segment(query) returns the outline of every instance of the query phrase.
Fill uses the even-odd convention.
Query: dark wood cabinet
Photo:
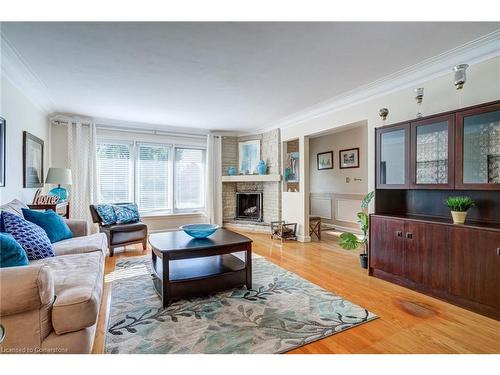
[[[369,271],[371,275],[405,286],[500,320],[500,229],[463,226],[455,226],[446,222],[409,218],[398,218],[381,215],[371,215],[369,261]]]
[[[403,275],[404,271],[404,247],[405,245],[403,237],[404,226],[402,221],[398,219],[380,219],[377,217],[373,217],[371,221],[371,232],[373,237],[373,241],[378,244],[377,248],[381,250],[374,252],[370,260],[373,267],[388,273],[396,275]]]
[[[500,101],[468,108],[386,126],[376,129],[376,153],[375,157],[376,189],[436,189],[500,190]]]
[[[457,227],[450,229],[450,272],[451,276],[450,283],[450,291],[452,295],[456,296],[488,306],[500,310],[500,233],[493,231],[482,231],[474,229]]]
[[[432,290],[447,290],[449,283],[449,248],[442,243],[448,243],[448,231],[446,226],[419,222],[405,221],[405,258],[404,262],[405,268],[404,276],[408,279],[418,284],[425,285]]]
[[[419,291],[500,320],[500,101],[484,104],[377,128],[375,132],[375,171],[376,175],[375,212],[370,218],[369,263],[369,274]],[[468,195],[476,204],[469,211],[465,225],[453,225],[449,210],[445,203],[447,196]]]
[[[454,128],[455,124],[453,114],[436,116],[419,121],[410,122],[410,143],[410,187],[422,189],[448,189],[453,188],[454,182],[454,155],[455,143]]]
[[[376,186],[381,188],[394,189],[409,188],[409,162],[410,136],[409,123],[393,125],[376,129]]]
[[[456,168],[455,188],[460,189],[483,190],[496,190],[500,189],[500,101],[487,105],[475,107],[456,112],[456,153],[457,157]]]

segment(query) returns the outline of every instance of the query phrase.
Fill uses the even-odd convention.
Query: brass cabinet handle
[[[397,237],[402,237],[403,234],[402,231],[396,231],[395,233]]]
[[[500,255],[500,247],[497,247],[496,251],[497,255]]]
[[[413,238],[413,234],[409,232],[407,232],[406,235],[406,239],[412,239]]]

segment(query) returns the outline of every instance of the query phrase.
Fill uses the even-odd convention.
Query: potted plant
[[[464,224],[466,219],[468,209],[475,205],[470,197],[464,196],[451,196],[446,199],[446,204],[450,209],[454,224]]]
[[[374,196],[374,191],[373,191],[364,196],[361,206],[362,211],[357,213],[358,223],[362,232],[362,238],[352,233],[346,232],[341,234],[339,244],[343,249],[350,250],[354,250],[360,247],[358,246],[363,246],[363,251],[360,255],[360,264],[362,268],[367,269],[368,267],[368,241],[369,221],[369,217],[367,212],[369,203],[370,203]]]

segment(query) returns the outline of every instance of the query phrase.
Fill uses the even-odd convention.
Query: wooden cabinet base
[[[500,311],[494,308],[476,302],[461,298],[439,290],[430,289],[424,285],[418,284],[399,276],[395,275],[377,269],[369,268],[369,275],[374,277],[394,283],[422,293],[445,301],[466,309],[489,317],[500,321]]]

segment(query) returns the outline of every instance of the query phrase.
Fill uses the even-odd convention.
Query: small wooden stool
[[[321,239],[321,217],[317,216],[310,216],[309,219],[309,235],[315,234],[320,241]]]

